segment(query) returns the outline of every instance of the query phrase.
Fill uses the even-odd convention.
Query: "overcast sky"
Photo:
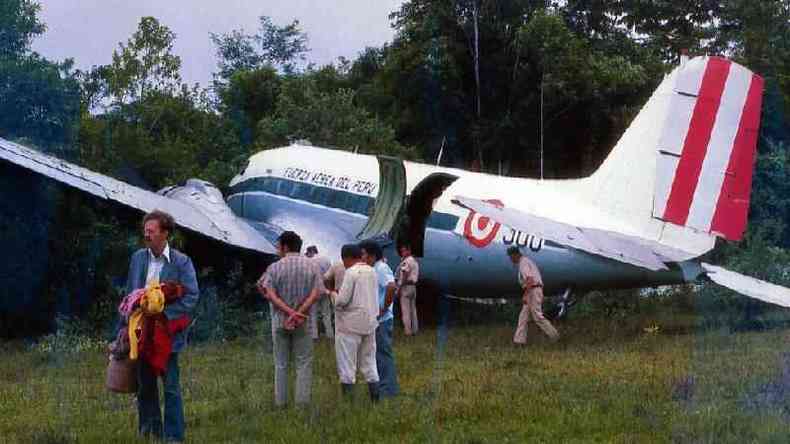
[[[92,66],[110,63],[112,51],[131,36],[142,16],[153,16],[176,33],[174,52],[182,58],[182,78],[189,83],[199,82],[207,86],[216,67],[215,50],[209,38],[209,32],[222,33],[241,28],[251,35],[258,30],[258,16],[269,15],[275,24],[282,26],[297,18],[309,38],[308,60],[320,64],[329,63],[342,56],[352,59],[366,46],[378,46],[392,39],[394,33],[388,18],[389,13],[398,9],[403,0],[130,0],[38,0],[42,7],[41,18],[48,27],[46,33],[33,42],[33,49],[50,59],[60,61],[68,57],[74,58],[78,68],[86,69]]]

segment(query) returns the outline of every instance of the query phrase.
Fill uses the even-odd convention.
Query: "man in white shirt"
[[[340,290],[332,295],[335,302],[336,333],[335,346],[337,365],[342,389],[344,396],[351,396],[356,379],[357,369],[361,372],[368,384],[371,399],[375,402],[379,400],[379,379],[376,361],[376,335],[377,319],[379,312],[377,276],[373,268],[362,261],[362,250],[356,245],[345,245],[341,251],[341,257],[346,270]]]
[[[199,288],[193,263],[189,257],[169,245],[168,238],[174,232],[175,223],[171,215],[158,210],[145,215],[143,222],[143,237],[146,248],[138,249],[131,258],[126,289],[126,295],[137,289],[146,288],[149,284],[157,282],[171,282],[178,283],[184,287],[184,295],[176,301],[167,305],[163,313],[167,320],[177,319],[192,313],[199,299]],[[173,442],[182,442],[185,438],[185,424],[183,402],[180,385],[178,355],[186,346],[186,331],[181,331],[172,336],[172,352],[167,362],[165,373],[161,378],[164,388],[164,416],[160,410],[158,380],[160,379],[143,359],[138,368],[138,389],[137,398],[139,422],[138,429],[142,436],[151,436]]]

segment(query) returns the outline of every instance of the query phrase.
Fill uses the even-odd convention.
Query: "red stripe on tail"
[[[711,225],[711,231],[730,240],[740,240],[746,227],[750,199],[751,183],[754,165],[759,128],[764,80],[759,76],[753,75],[736,137],[719,198]]]
[[[680,160],[676,170],[663,219],[679,225],[685,225],[705,157],[731,64],[728,60],[720,58],[710,58],[705,71],[684,144]]]

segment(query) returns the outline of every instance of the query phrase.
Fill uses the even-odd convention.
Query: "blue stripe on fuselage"
[[[374,198],[331,188],[275,177],[259,177],[246,180],[231,188],[231,195],[240,195],[246,193],[265,193],[269,195],[287,198],[323,207],[363,216],[367,218],[375,202]],[[451,231],[455,229],[459,219],[456,215],[444,213],[432,212],[427,222],[427,227],[442,230]],[[237,207],[230,206],[234,212],[246,218],[255,220],[259,219],[248,214],[242,203],[235,199],[229,199],[229,205],[232,200],[237,202]]]

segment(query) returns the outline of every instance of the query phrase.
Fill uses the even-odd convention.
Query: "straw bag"
[[[138,384],[137,371],[137,361],[129,359],[118,359],[111,357],[108,364],[106,374],[106,388],[110,391],[118,393],[136,393]]]

